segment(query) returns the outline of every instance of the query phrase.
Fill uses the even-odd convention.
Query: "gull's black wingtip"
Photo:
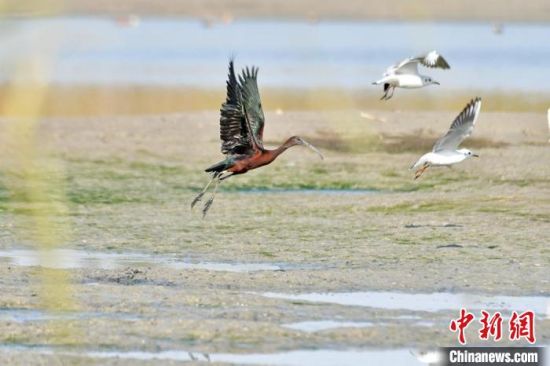
[[[445,69],[450,69],[451,67],[445,58],[444,58],[440,55],[441,60],[442,64],[442,68]]]

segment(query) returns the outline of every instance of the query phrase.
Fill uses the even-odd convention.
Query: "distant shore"
[[[369,110],[392,111],[404,110],[413,111],[454,111],[459,109],[470,99],[476,96],[482,97],[484,101],[484,111],[545,113],[549,106],[550,93],[479,90],[453,90],[443,91],[425,90],[413,92],[402,91],[387,102],[379,101],[382,89],[345,89],[333,88],[311,89],[291,89],[263,88],[262,97],[265,110],[280,113],[293,110],[320,111],[337,111],[346,110],[365,111]],[[114,85],[58,85],[54,84],[47,87],[41,114],[48,117],[65,116],[151,115],[210,110],[218,110],[225,97],[225,88],[207,89],[180,87]],[[0,86],[0,98],[5,99],[14,90],[5,84]],[[29,85],[21,90],[31,96],[37,91]],[[0,109],[0,117],[4,114]]]
[[[40,2],[8,0],[3,3],[0,11],[6,16],[41,16],[74,15],[114,16],[123,18],[130,15],[145,16],[178,16],[199,18],[209,23],[222,22],[230,22],[237,18],[283,18],[306,19],[312,22],[327,20],[452,21],[481,21],[494,22],[496,27],[502,22],[550,22],[550,2],[543,0],[531,0],[527,2],[518,0],[498,1],[460,0],[420,0],[416,1],[400,0],[376,1],[372,0],[322,1],[304,0],[300,1],[284,0],[244,0],[238,1],[216,0],[175,0],[157,1],[137,0],[107,1],[77,0],[71,1],[53,0]]]

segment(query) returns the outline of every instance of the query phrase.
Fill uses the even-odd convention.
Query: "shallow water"
[[[454,310],[462,308],[468,309],[499,310],[519,311],[532,310],[542,318],[549,311],[550,297],[542,296],[488,296],[472,294],[439,293],[425,294],[414,294],[394,292],[352,292],[350,293],[314,293],[296,294],[274,293],[264,293],[264,297],[282,299],[336,304],[350,306],[360,306],[376,308],[401,310],[435,312],[443,310]]]
[[[222,88],[229,56],[236,55],[238,67],[253,64],[261,66],[260,81],[264,87],[324,87],[369,88],[372,81],[377,80],[388,66],[404,58],[433,49],[439,50],[450,63],[452,70],[422,70],[447,88],[550,90],[550,75],[547,71],[547,61],[550,57],[550,24],[504,24],[503,34],[494,34],[490,23],[356,22],[329,21],[312,24],[302,21],[270,20],[266,21],[244,20],[207,27],[199,20],[180,18],[146,18],[135,28],[122,27],[112,18],[4,19],[1,25],[0,52],[0,81],[13,77],[13,66],[38,54],[52,61],[51,80],[61,83],[171,85]]]
[[[310,333],[343,328],[365,328],[377,326],[387,326],[393,323],[381,322],[376,323],[372,322],[348,321],[321,320],[319,321],[306,321],[284,324],[282,326],[290,329],[302,331]],[[432,327],[436,323],[427,321],[417,321],[412,323],[408,323],[407,326],[423,326]],[[395,318],[396,320],[403,318]]]
[[[0,262],[5,261],[13,265],[24,266],[42,266],[48,268],[77,269],[82,268],[115,269],[130,266],[160,266],[182,270],[204,270],[211,271],[234,272],[280,271],[285,269],[282,266],[268,263],[210,262],[195,262],[182,260],[172,257],[135,253],[115,253],[95,252],[67,249],[58,249],[41,253],[35,250],[17,249],[0,250]]]
[[[422,365],[409,350],[371,350],[367,351],[353,350],[342,351],[334,350],[297,350],[285,352],[268,354],[210,354],[208,358],[212,362],[222,362],[240,364],[251,364],[297,366],[310,365],[324,366],[325,365],[342,365],[340,366],[352,365]],[[189,360],[194,360],[188,353],[175,351],[156,354],[141,352],[126,355],[122,355],[118,353],[95,353],[93,357],[105,357],[109,358],[113,357],[137,359]],[[201,355],[204,361],[205,356]]]
[[[100,319],[133,320],[139,319],[139,317],[135,315],[123,313],[80,312],[69,311],[63,312],[52,312],[34,309],[8,308],[0,308],[0,321],[5,321],[19,323],[36,322],[54,320],[71,320]]]
[[[95,359],[107,359],[114,358],[122,360],[153,360],[176,361],[216,362],[247,365],[249,364],[297,366],[313,365],[320,366],[331,365],[352,366],[361,365],[426,365],[418,360],[423,358],[417,352],[406,349],[384,350],[331,350],[327,349],[311,350],[297,350],[267,354],[231,354],[227,353],[209,354],[191,352],[183,350],[174,350],[158,352],[130,351],[93,351],[73,352],[53,349],[49,347],[0,346],[0,350],[5,351],[33,352],[37,354],[53,354],[85,357]]]
[[[5,321],[18,323],[39,322],[51,320],[75,320],[98,319],[105,319],[128,320],[132,321],[141,319],[138,315],[127,313],[113,312],[109,313],[97,312],[63,311],[62,312],[48,311],[40,309],[16,308],[0,308],[0,321]],[[295,330],[307,332],[316,332],[344,328],[361,328],[378,326],[383,327],[393,324],[386,321],[382,322],[350,321],[320,320],[318,321],[307,321],[283,324],[282,327]],[[422,321],[417,320],[406,324],[414,326],[433,326],[434,322]],[[388,320],[397,321],[406,317],[396,317]]]
[[[43,311],[31,309],[0,308],[0,321],[6,321],[20,323],[24,323],[29,322],[50,320],[57,319],[53,314],[49,314]]]
[[[306,321],[293,323],[283,324],[282,326],[286,328],[307,332],[315,332],[334,329],[343,328],[361,328],[372,327],[376,325],[375,323],[371,322],[358,322],[342,321],[324,320],[319,321]]]

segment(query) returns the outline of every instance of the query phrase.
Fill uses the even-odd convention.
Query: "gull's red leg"
[[[419,178],[429,166],[429,164],[425,163],[422,167],[417,170],[415,174],[415,180]]]

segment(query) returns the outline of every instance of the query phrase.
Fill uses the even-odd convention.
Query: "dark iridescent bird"
[[[215,183],[212,195],[205,204],[203,210],[203,217],[212,204],[220,182],[234,175],[243,174],[250,170],[269,164],[275,160],[278,156],[289,148],[298,145],[302,145],[314,150],[323,160],[323,155],[315,147],[298,136],[289,137],[280,147],[273,150],[265,149],[263,145],[264,115],[257,83],[258,68],[253,67],[244,69],[238,80],[235,73],[232,59],[229,63],[229,71],[227,83],[227,97],[221,108],[220,126],[221,150],[227,157],[223,160],[204,170],[213,175],[210,181],[191,203],[191,209],[200,201],[212,183]]]

